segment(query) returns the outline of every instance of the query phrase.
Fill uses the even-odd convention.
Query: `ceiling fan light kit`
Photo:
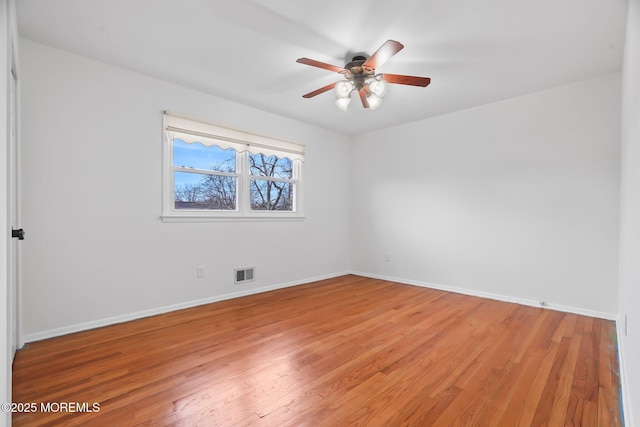
[[[376,79],[375,79],[369,83],[369,88],[372,93],[379,97],[384,97],[387,92],[388,88],[387,82],[380,76],[376,76]]]
[[[378,108],[387,92],[389,83],[425,87],[430,83],[431,78],[392,74],[375,74],[375,69],[405,47],[397,41],[388,40],[372,55],[368,59],[363,56],[355,56],[344,68],[306,58],[300,58],[296,62],[340,73],[346,79],[323,87],[302,96],[306,98],[310,98],[333,89],[338,98],[335,103],[340,110],[346,111],[351,100],[351,95],[354,90],[358,93],[364,108],[374,109]]]
[[[339,99],[340,98],[346,98],[350,97],[351,92],[355,89],[355,86],[352,81],[341,81],[336,83],[335,88],[335,92]]]
[[[343,98],[338,98],[335,102],[336,106],[341,110],[343,111],[347,111],[349,103],[350,103],[351,99],[348,95],[347,97]]]

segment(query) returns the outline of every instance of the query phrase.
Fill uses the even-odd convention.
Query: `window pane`
[[[179,172],[174,173],[175,180],[174,205],[175,209],[236,210],[237,179],[236,177]]]
[[[294,184],[287,182],[277,182],[265,180],[250,180],[251,210],[268,210],[293,211],[293,196]]]
[[[285,157],[281,158],[275,156],[267,156],[263,154],[255,154],[249,153],[249,158],[250,174],[256,176],[261,176],[282,178],[291,179],[293,176],[293,165],[291,160]]]
[[[224,150],[217,146],[206,146],[200,143],[196,142],[190,144],[178,139],[173,139],[173,165],[180,167],[236,173],[236,158],[237,152],[231,148]]]

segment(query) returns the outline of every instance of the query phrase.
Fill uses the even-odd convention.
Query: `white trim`
[[[214,216],[196,211],[191,211],[189,216],[188,214],[162,215],[159,217],[163,223],[214,222],[276,222],[299,221],[305,221],[304,215],[296,212],[292,213],[288,213],[283,211],[264,211],[272,214],[260,214],[239,216],[236,211],[232,211],[229,215],[218,214]]]
[[[270,291],[338,277],[349,274],[349,272],[339,272],[294,281],[219,295],[201,299],[156,308],[97,320],[28,334],[24,334],[24,341],[27,343],[97,328],[116,324],[152,316],[193,307],[241,297]]]
[[[617,320],[617,315],[610,313],[559,304],[547,303],[542,307],[539,301],[530,299],[520,298],[474,290],[465,288],[461,288],[408,279],[368,273],[356,271],[352,271],[351,274],[405,284],[452,292],[460,294],[485,298],[494,300],[547,309],[609,320]]]
[[[356,271],[346,271],[324,275],[294,281],[220,295],[137,312],[43,331],[24,335],[23,340],[26,343],[68,334],[110,325],[129,321],[187,308],[265,292],[333,278],[349,274],[434,289],[518,304],[582,315],[609,320],[618,320],[614,314],[562,305],[550,304],[542,308],[537,301],[466,289],[401,278]],[[621,360],[621,382],[623,377],[623,360]],[[621,322],[616,322],[619,330]],[[622,331],[618,330],[619,338]]]
[[[622,413],[624,418],[622,426],[633,427],[632,407],[629,398],[627,379],[627,374],[625,354],[626,342],[627,338],[624,334],[624,319],[622,314],[616,321],[617,341],[620,387],[620,400],[622,408]]]

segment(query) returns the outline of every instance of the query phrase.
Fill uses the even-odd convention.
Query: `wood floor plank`
[[[569,341],[569,349],[564,364],[557,374],[559,377],[556,387],[556,393],[550,415],[549,425],[563,427],[566,423],[566,415],[569,407],[574,373],[581,341],[580,336]]]
[[[532,425],[548,425],[551,420],[552,410],[560,384],[561,371],[564,367],[568,355],[570,344],[570,339],[562,339],[557,345],[558,349],[548,372],[543,374],[546,379],[542,392],[539,398],[535,414],[532,421]]]
[[[619,387],[615,326],[614,322],[351,275],[196,307],[29,344],[17,353],[13,368],[13,396],[15,402],[97,402],[100,412],[41,411],[13,414],[14,426],[58,425],[285,426],[397,426],[497,426],[542,425],[620,426]]]

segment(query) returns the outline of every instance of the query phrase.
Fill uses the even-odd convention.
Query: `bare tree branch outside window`
[[[200,174],[202,177],[198,184],[185,184],[181,186],[176,186],[175,191],[175,205],[176,209],[200,209],[223,210],[235,210],[236,206],[237,178],[233,176],[219,175]],[[235,173],[235,159],[231,158],[221,163],[216,164],[211,167],[211,170],[222,172]]]
[[[259,153],[257,154],[249,153],[248,157],[250,178],[249,182],[250,198],[250,205],[252,210],[293,211],[294,201],[293,162],[286,157],[280,158]],[[236,210],[237,192],[238,178],[234,176],[198,173],[202,179],[196,184],[175,185],[175,209],[183,209]],[[210,171],[229,173],[236,173],[235,157],[211,166]],[[189,174],[189,172],[175,172],[181,174]]]
[[[290,182],[267,179],[260,179],[260,177],[273,178],[291,179],[293,175],[292,162],[289,158],[279,158],[275,156],[268,156],[261,153],[257,154],[249,154],[249,167],[252,178],[250,181],[250,194],[251,208],[254,210],[276,210],[289,211],[293,210],[293,184]]]

